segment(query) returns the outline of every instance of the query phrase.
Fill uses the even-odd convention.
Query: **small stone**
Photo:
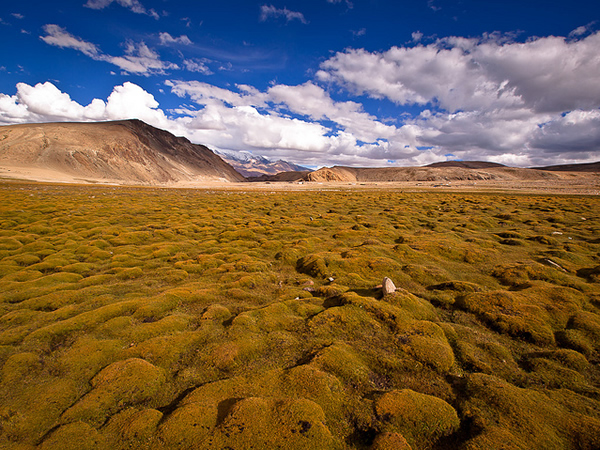
[[[396,287],[391,279],[387,277],[386,276],[383,280],[382,285],[383,294],[386,295],[392,293],[396,291]]]
[[[330,277],[326,280],[331,283],[334,282],[334,278],[332,277]]]

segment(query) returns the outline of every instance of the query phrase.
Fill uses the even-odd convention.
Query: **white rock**
[[[392,293],[396,291],[396,287],[391,279],[387,277],[386,276],[383,280],[382,287],[383,294],[386,295]]]

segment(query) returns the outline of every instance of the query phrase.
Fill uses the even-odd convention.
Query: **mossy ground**
[[[256,192],[61,186],[12,182],[0,184],[0,447],[19,449],[257,448],[308,449],[501,449],[600,449],[600,201],[597,197],[470,193],[355,191]],[[376,287],[387,275],[399,290],[385,296]]]

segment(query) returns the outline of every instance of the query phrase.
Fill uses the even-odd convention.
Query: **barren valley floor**
[[[353,181],[289,182],[231,182],[215,181],[211,178],[168,182],[145,183],[145,187],[193,189],[211,189],[235,191],[293,191],[336,190],[421,191],[425,190],[485,192],[505,192],[557,194],[600,195],[600,172],[548,172],[517,169],[513,178],[492,178],[498,174],[470,170],[464,171],[462,175],[473,177],[488,177],[492,179],[458,179],[447,169],[420,168],[424,173],[407,181]],[[60,171],[36,167],[29,165],[7,165],[5,161],[0,167],[0,180],[13,181],[25,181],[68,184],[83,184],[113,186],[127,186],[122,179],[99,178],[89,178]],[[131,181],[130,185],[140,185],[140,182]],[[437,170],[429,174],[428,170]],[[384,180],[386,176],[379,175]],[[509,171],[514,169],[504,168]]]

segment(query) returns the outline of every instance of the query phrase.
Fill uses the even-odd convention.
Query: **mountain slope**
[[[242,176],[205,146],[193,144],[185,138],[177,137],[166,131],[158,129],[138,120],[92,123],[53,123],[0,126],[0,166],[26,168],[30,170],[39,169],[56,177],[133,184],[174,184],[180,182],[215,181],[235,182],[245,180]]]

